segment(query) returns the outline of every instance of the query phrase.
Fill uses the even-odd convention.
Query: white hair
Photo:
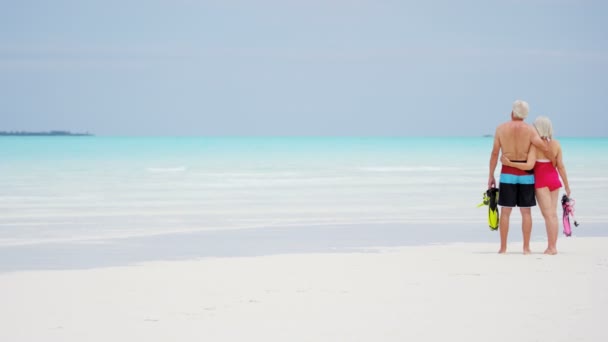
[[[529,106],[528,103],[522,100],[517,100],[513,103],[512,110],[514,116],[518,118],[523,119],[527,118],[529,110]]]
[[[550,139],[552,138],[553,133],[553,129],[552,124],[549,118],[542,116],[541,116],[535,119],[534,126],[538,132],[541,138]]]

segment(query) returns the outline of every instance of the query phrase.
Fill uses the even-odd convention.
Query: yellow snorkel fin
[[[483,195],[483,199],[482,203],[477,206],[478,207],[485,206],[483,205],[488,205],[488,223],[491,230],[497,230],[499,226],[498,198],[499,192],[497,188],[489,188]]]

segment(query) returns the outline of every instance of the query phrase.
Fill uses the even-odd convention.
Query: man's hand
[[[549,154],[550,150],[550,146],[548,141],[541,138],[536,130],[533,126],[529,126],[531,131],[532,131],[531,139],[531,143],[546,154]]]
[[[488,189],[493,188],[497,187],[496,186],[496,183],[495,178],[493,175],[489,177],[488,184]]]

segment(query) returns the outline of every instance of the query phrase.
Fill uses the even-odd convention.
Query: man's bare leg
[[[512,207],[501,207],[501,211],[499,223],[500,237],[500,249],[498,253],[502,254],[506,253],[507,247],[507,241],[509,226],[510,215],[512,211]]]
[[[531,208],[519,208],[522,216],[522,223],[523,245],[523,254],[531,254],[530,244],[532,225]]]

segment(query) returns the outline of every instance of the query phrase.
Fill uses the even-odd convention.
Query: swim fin
[[[477,207],[488,205],[488,220],[489,228],[494,231],[498,229],[499,225],[498,199],[499,190],[496,188],[489,188],[483,195],[483,202]]]
[[[570,216],[573,216],[574,224],[577,228],[579,225],[574,216],[574,208],[575,202],[573,198],[569,198],[568,196],[564,194],[561,201],[563,210],[563,216],[562,220],[563,226],[563,231],[564,235],[568,236],[568,237],[572,235],[572,231],[570,223]]]

